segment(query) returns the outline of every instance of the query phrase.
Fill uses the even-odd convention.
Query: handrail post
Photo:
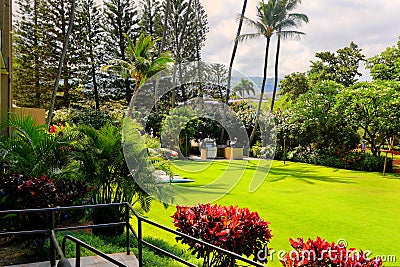
[[[143,267],[142,249],[143,248],[142,239],[142,222],[140,217],[136,218],[138,219],[138,255],[139,267]]]
[[[81,258],[80,251],[81,253],[80,244],[78,243],[76,243],[76,258],[75,267],[80,267],[80,262]]]
[[[56,251],[54,242],[52,236],[51,238],[52,232],[55,228],[55,216],[54,211],[51,211],[51,218],[49,234],[50,238],[50,261],[51,267],[55,267],[56,265]]]
[[[125,210],[126,228],[126,246],[127,252],[126,250],[127,255],[130,255],[130,224],[129,219],[130,221],[130,213],[129,208],[127,204],[125,204]]]

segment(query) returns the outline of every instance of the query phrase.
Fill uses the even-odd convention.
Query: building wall
[[[0,80],[0,118],[9,112],[11,107],[12,99],[11,84],[12,72],[11,68],[12,64],[12,0],[0,0],[0,16],[1,46],[1,55],[0,55],[3,59],[5,64],[5,70],[4,68],[0,70],[1,75]]]

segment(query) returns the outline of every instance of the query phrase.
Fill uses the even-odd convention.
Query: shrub
[[[15,208],[19,209],[34,208],[43,208],[59,206],[67,206],[78,203],[92,190],[85,182],[74,180],[60,180],[56,181],[52,178],[46,176],[42,176],[38,178],[34,177],[26,177],[16,174],[15,175],[3,177],[0,181],[0,189],[4,190],[5,198],[4,203],[6,209]]]
[[[206,204],[201,204],[191,207],[177,206],[177,210],[173,216],[175,227],[181,232],[219,247],[248,257],[254,255],[268,243],[272,236],[271,231],[268,227],[269,223],[260,218],[257,212],[250,212],[248,208],[229,207]],[[203,258],[203,266],[234,266],[235,260],[228,256],[206,247],[200,244],[184,238],[178,237],[176,239],[184,244],[188,244],[197,258]]]
[[[115,126],[120,124],[119,119],[116,115],[111,113],[108,111],[97,110],[85,109],[80,110],[76,109],[65,109],[56,111],[53,120],[53,122],[65,124],[65,123],[81,125],[89,125],[96,129],[99,129],[108,123],[113,123]]]
[[[348,150],[344,147],[343,149],[320,150],[316,150],[312,152],[308,151],[297,150],[290,153],[289,159],[296,162],[300,162],[319,165],[337,168],[361,171],[380,172],[383,170],[384,158],[380,156],[375,156],[369,153],[360,152],[356,151]],[[392,159],[388,158],[386,170],[390,173],[392,170]]]
[[[46,176],[42,176],[38,178],[34,177],[26,177],[16,174],[11,176],[6,176],[0,179],[0,210],[24,209],[37,208],[44,208],[60,206],[69,206],[75,204],[81,204],[91,189],[88,185],[80,181],[70,180],[55,180]],[[36,230],[45,229],[49,226],[50,220],[49,213],[40,212],[42,213],[24,213],[17,215],[9,215],[1,218],[0,223],[0,229],[24,229],[22,230],[32,229]],[[82,211],[57,213],[57,223],[62,220],[69,219],[76,221],[82,219],[85,213]],[[40,241],[42,236],[30,236]]]
[[[296,240],[290,239],[291,245],[294,249],[286,254],[281,260],[282,265],[285,267],[303,267],[313,266],[336,267],[348,266],[350,267],[354,266],[363,267],[380,267],[382,264],[382,260],[374,258],[369,260],[367,256],[362,250],[358,251],[353,248],[347,249],[345,245],[341,244],[330,243],[319,237],[314,240],[309,239],[305,242],[301,237]]]

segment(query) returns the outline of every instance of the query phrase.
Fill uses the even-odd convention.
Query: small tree
[[[151,36],[145,36],[142,32],[135,44],[132,42],[128,35],[124,34],[125,37],[128,43],[126,50],[126,60],[122,59],[114,59],[110,61],[111,65],[103,66],[101,71],[111,71],[121,76],[122,78],[127,79],[131,78],[135,80],[135,86],[133,92],[135,96],[139,88],[146,80],[158,72],[164,70],[167,66],[167,64],[173,62],[173,56],[169,51],[156,55],[157,50],[156,45],[157,40],[153,40]]]
[[[358,128],[362,130],[363,137],[371,146],[371,152],[375,155],[379,155],[379,150],[387,141],[392,136],[399,133],[400,125],[400,116],[398,110],[400,110],[400,83],[388,81],[376,81],[374,82],[364,82],[358,83],[343,92],[338,99],[337,106],[337,110],[341,112],[344,118],[351,122]]]
[[[201,204],[191,207],[177,206],[177,210],[173,216],[174,220],[174,224],[178,231],[240,255],[256,257],[259,251],[262,250],[272,237],[271,231],[269,228],[269,223],[260,218],[257,212],[251,212],[246,208],[230,207],[206,204]],[[176,241],[180,241],[184,244],[188,244],[193,251],[193,254],[197,254],[197,258],[203,258],[203,267],[216,266],[236,266],[236,260],[226,255],[187,239],[178,237]]]

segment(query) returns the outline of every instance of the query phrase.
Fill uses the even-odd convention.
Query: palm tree
[[[166,51],[157,55],[157,48],[156,44],[158,40],[153,40],[151,36],[146,36],[142,33],[134,44],[128,36],[125,33],[124,36],[127,40],[128,44],[126,48],[126,54],[127,60],[117,59],[110,60],[110,65],[102,66],[101,71],[109,71],[117,74],[126,79],[131,78],[135,80],[134,96],[136,95],[141,85],[149,78],[158,72],[165,69],[169,63],[173,63],[174,62],[172,53]]]
[[[250,93],[255,94],[254,85],[251,81],[242,78],[240,81],[233,89],[234,92],[239,94],[243,99],[245,96],[245,94],[250,95]]]
[[[278,81],[278,70],[280,50],[281,38],[285,39],[290,38],[288,39],[292,39],[301,38],[299,37],[305,33],[297,31],[291,30],[289,29],[293,27],[297,27],[304,22],[304,23],[308,23],[309,20],[307,15],[300,13],[287,13],[293,10],[297,7],[298,3],[301,3],[301,0],[285,0],[281,2],[285,6],[284,10],[285,14],[279,26],[277,34],[278,35],[277,42],[277,46],[275,62],[275,73],[273,94],[272,98],[271,107],[271,112],[273,111],[275,100]]]
[[[246,9],[247,7],[247,0],[244,0],[242,10],[239,21],[238,29],[231,57],[229,68],[228,78],[227,91],[226,96],[225,103],[227,106],[229,102],[229,98],[231,82],[232,70],[234,61],[236,54],[239,41],[239,36],[240,36]]]
[[[269,0],[268,3],[261,1],[257,9],[257,19],[255,20],[249,18],[243,15],[244,22],[249,26],[255,29],[257,32],[240,35],[237,39],[241,42],[249,40],[256,39],[262,37],[266,38],[265,56],[264,61],[263,78],[261,91],[260,98],[257,111],[255,124],[252,132],[250,138],[250,144],[251,144],[255,136],[258,125],[259,118],[264,94],[267,76],[268,58],[271,38],[276,32],[280,28],[280,24],[283,18],[284,13],[283,11],[285,6],[281,4],[283,0]]]

